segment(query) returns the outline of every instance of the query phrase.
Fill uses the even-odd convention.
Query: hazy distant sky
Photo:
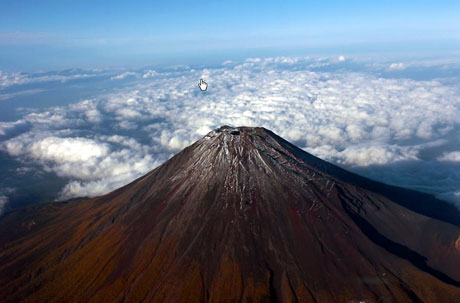
[[[302,55],[314,52],[318,53],[401,52],[455,52],[460,47],[460,1],[454,1],[224,1],[59,1],[0,1],[0,69],[14,71],[72,67],[141,66],[146,64],[207,63],[220,62],[224,58],[272,55]]]

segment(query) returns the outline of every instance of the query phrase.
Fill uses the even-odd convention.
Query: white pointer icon
[[[198,85],[201,91],[205,91],[207,90],[207,86],[208,86],[206,82],[204,81],[202,80],[204,79],[200,79],[200,81]]]

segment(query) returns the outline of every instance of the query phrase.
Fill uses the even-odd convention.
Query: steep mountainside
[[[457,209],[427,195],[371,181],[334,166],[305,152],[265,129],[244,127],[234,128],[224,126],[210,133],[146,175],[119,189],[104,196],[61,203],[44,204],[10,213],[0,219],[0,302],[453,302],[460,302],[460,215]]]

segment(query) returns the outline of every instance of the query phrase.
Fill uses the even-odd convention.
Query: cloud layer
[[[227,62],[219,67],[202,69],[184,68],[161,71],[147,70],[122,73],[111,78],[118,81],[130,76],[136,79],[133,84],[110,93],[67,106],[55,107],[42,111],[28,114],[16,122],[0,122],[1,149],[17,159],[39,163],[44,170],[51,171],[69,181],[60,194],[60,198],[101,194],[116,188],[149,171],[214,128],[225,124],[237,126],[264,126],[315,155],[348,168],[377,167],[408,162],[415,163],[422,171],[429,173],[428,167],[439,161],[460,161],[458,153],[443,151],[443,145],[458,139],[460,120],[460,88],[440,80],[419,81],[408,79],[383,78],[374,73],[350,71],[343,69],[328,71],[316,69],[325,66],[345,64],[349,59],[318,60],[284,57],[263,59],[253,58],[241,63]],[[459,195],[449,187],[449,194],[443,188],[433,192],[455,200]],[[200,79],[205,79],[209,86],[206,92],[199,91],[197,84]],[[424,184],[402,183],[398,180],[393,183],[422,190]],[[445,182],[460,184],[459,177]],[[401,69],[401,65],[394,65],[393,69]],[[21,127],[28,131],[20,132]]]
[[[15,72],[9,73],[0,71],[0,89],[5,88],[16,85],[20,85],[36,83],[51,82],[65,82],[74,80],[94,77],[99,74],[94,71],[82,72],[78,70],[71,70],[64,73],[54,73],[56,74],[44,73],[32,74]]]

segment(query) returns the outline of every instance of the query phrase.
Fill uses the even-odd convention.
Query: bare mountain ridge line
[[[107,195],[59,204],[47,204],[12,212],[0,219],[0,300],[6,302],[330,302],[455,302],[460,295],[459,212],[455,208],[428,195],[375,182],[348,172],[311,155],[264,128],[224,126],[211,132],[148,174]]]

